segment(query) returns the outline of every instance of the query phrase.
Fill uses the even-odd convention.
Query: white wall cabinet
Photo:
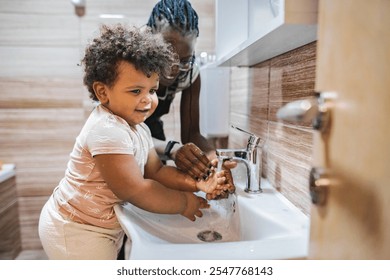
[[[316,40],[317,38],[317,28],[318,0],[216,0],[216,52],[217,60],[216,65],[221,66],[251,66]]]

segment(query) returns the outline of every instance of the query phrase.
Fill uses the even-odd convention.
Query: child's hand
[[[200,209],[209,208],[210,206],[207,201],[203,198],[195,195],[195,194],[188,192],[183,192],[184,195],[186,199],[186,206],[182,213],[180,214],[192,221],[195,221],[196,217],[194,216],[200,217],[204,216],[200,210]]]
[[[224,189],[224,191],[231,194],[235,192],[235,187],[232,174],[230,169],[236,167],[237,163],[235,162],[230,162],[226,161],[225,163],[224,161],[223,167],[222,167],[225,173],[224,174],[226,178],[225,186],[226,185],[227,185],[227,189]],[[228,196],[227,194],[226,197]],[[224,198],[223,196],[222,198]]]
[[[196,185],[197,189],[204,192],[205,193],[211,193],[215,191],[216,189],[220,189],[220,185],[221,183],[222,185],[226,178],[222,177],[223,173],[219,172],[218,173],[212,172],[207,179],[198,181],[197,180]]]
[[[222,186],[216,188],[212,193],[208,193],[205,197],[209,200],[214,199],[216,200],[226,198],[231,194],[235,192],[235,187],[232,174],[231,169],[236,167],[237,163],[233,161],[224,161],[222,168],[223,170],[223,175],[219,172],[220,176],[225,178],[225,180],[222,184]],[[213,160],[212,163],[215,168],[217,165],[217,161]]]
[[[219,172],[214,172],[210,174],[210,177],[206,180],[199,181],[196,185],[198,189],[206,193],[207,195],[207,199],[213,199],[218,196],[222,194],[232,188],[229,183],[228,184],[227,178],[225,175],[226,172],[227,171],[223,170]]]

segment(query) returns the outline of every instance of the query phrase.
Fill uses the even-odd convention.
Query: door
[[[326,167],[329,172],[330,184],[327,188],[326,202],[323,206],[313,205],[311,211],[311,234],[309,259],[390,259],[390,16],[390,0],[320,0],[316,79],[316,91],[333,91],[337,94],[332,104],[330,129],[327,135],[318,134],[314,141],[314,165],[318,167]]]

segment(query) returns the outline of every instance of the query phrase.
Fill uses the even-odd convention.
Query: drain
[[[216,231],[206,230],[199,233],[198,233],[197,237],[202,241],[207,242],[212,242],[220,240],[222,240],[222,235]]]

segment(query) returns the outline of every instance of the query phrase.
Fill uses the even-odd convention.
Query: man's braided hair
[[[196,34],[196,38],[199,36],[198,21],[198,16],[196,12],[192,7],[189,1],[185,0],[162,0],[157,3],[153,9],[148,21],[147,25],[152,28],[153,31],[161,31],[162,26],[161,23],[167,22],[171,28],[179,32],[184,36],[191,34]]]

